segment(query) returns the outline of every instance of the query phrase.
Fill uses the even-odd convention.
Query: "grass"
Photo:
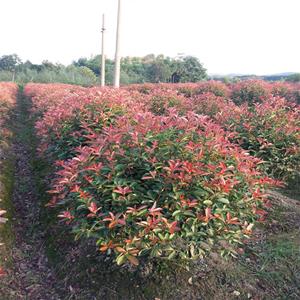
[[[0,242],[4,244],[1,246],[0,265],[9,267],[12,263],[10,252],[11,246],[14,242],[13,223],[14,209],[12,201],[12,197],[14,184],[14,157],[11,150],[11,143],[13,136],[11,132],[11,135],[4,140],[0,141],[0,145],[1,153],[2,158],[0,164],[0,208],[7,211],[4,217],[9,220],[4,224],[0,224]],[[11,122],[6,122],[7,129],[11,130]],[[11,111],[10,116],[13,115]]]
[[[257,246],[253,246],[247,255],[253,258],[252,262],[249,258],[244,265],[244,272],[257,280],[257,285],[259,285],[261,289],[268,291],[268,295],[280,299],[297,299],[300,295],[300,280],[299,276],[300,264],[300,244],[299,242],[300,230],[295,230],[291,232],[276,234],[269,236],[265,242]]]
[[[13,223],[14,208],[11,200],[13,191],[14,181],[14,168],[13,157],[7,155],[4,162],[1,166],[1,173],[0,180],[2,188],[0,195],[1,200],[0,205],[1,209],[3,209],[7,211],[4,217],[5,217],[9,220],[4,224],[0,224],[0,233],[1,241],[4,245],[1,246],[1,252],[0,259],[1,265],[5,265],[9,267],[12,264],[10,252],[11,246],[14,242]]]

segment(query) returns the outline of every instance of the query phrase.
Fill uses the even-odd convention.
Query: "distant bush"
[[[230,93],[230,90],[227,85],[219,81],[209,81],[200,83],[199,84],[196,90],[196,94],[201,94],[209,92],[214,94],[216,96],[224,97],[228,97]]]
[[[218,116],[216,115],[223,114],[224,111],[228,111],[233,105],[235,108],[235,104],[231,101],[230,100],[220,96],[216,96],[216,95],[210,92],[209,92],[194,96],[191,98],[191,105],[190,109],[198,114],[203,114],[208,116],[214,119],[218,118],[219,120],[220,116],[216,117]]]
[[[269,84],[263,81],[255,80],[249,80],[247,81],[243,81],[232,85],[231,98],[235,104],[249,103],[248,104],[260,103],[262,102],[270,96],[271,96],[271,93]]]
[[[242,148],[249,151],[251,155],[258,157],[264,161],[263,166],[267,173],[273,177],[285,180],[295,176],[299,172],[300,164],[300,111],[298,106],[289,102],[283,98],[272,97],[262,103],[258,103],[249,107],[245,105],[235,109],[235,112],[228,115],[227,125],[230,130],[238,133],[235,137],[236,141],[240,144]]]
[[[149,95],[143,97],[143,101],[144,101],[146,105],[146,109],[156,115],[165,115],[167,112],[169,108],[174,108],[179,112],[182,114],[187,112],[188,106],[188,102],[186,98],[180,95],[174,90],[169,90],[157,89],[152,91]]]

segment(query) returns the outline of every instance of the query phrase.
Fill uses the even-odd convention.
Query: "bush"
[[[150,95],[146,96],[143,97],[143,101],[144,101],[146,105],[145,109],[151,112],[156,115],[165,115],[167,112],[169,108],[176,108],[176,110],[182,114],[187,112],[188,107],[188,103],[187,99],[177,93],[176,91],[172,90],[156,89],[158,90],[153,90]]]
[[[53,197],[49,205],[62,207],[63,211],[59,216],[72,226],[77,236],[94,238],[101,251],[116,255],[117,264],[122,264],[127,260],[136,265],[140,256],[166,257],[170,259],[177,257],[184,259],[201,257],[212,248],[221,250],[222,254],[235,253],[234,247],[250,234],[254,221],[262,218],[265,213],[262,209],[265,201],[264,188],[273,181],[268,178],[262,177],[256,168],[259,161],[228,141],[228,135],[217,125],[205,117],[190,113],[185,117],[180,117],[174,113],[167,116],[155,116],[150,113],[140,113],[131,118],[121,116],[114,126],[104,127],[100,133],[90,138],[89,145],[78,149],[78,154],[70,160],[58,162],[60,169],[50,191]]]
[[[198,85],[196,92],[197,95],[210,92],[211,94],[212,92],[215,96],[224,97],[228,97],[230,93],[230,90],[227,85],[219,81],[206,81],[208,82],[203,82]]]
[[[7,120],[10,111],[12,110],[16,103],[16,99],[18,90],[18,86],[14,83],[8,82],[0,82],[0,146],[2,141],[7,137],[8,133],[7,129],[4,128],[5,123]]]
[[[218,115],[223,114],[224,111],[232,110],[230,109],[235,108],[235,104],[231,101],[230,100],[220,96],[216,96],[216,95],[210,92],[209,92],[199,95],[195,96],[191,98],[191,110],[199,114],[203,114],[215,119],[217,119],[221,117]]]
[[[299,105],[300,103],[300,86],[296,84],[285,83],[279,82],[277,82],[272,84],[272,95],[285,98],[287,101],[292,102],[293,102]]]
[[[251,106],[246,105],[236,108],[235,112],[231,114],[225,122],[228,129],[236,132],[234,140],[240,144],[243,149],[247,150],[250,154],[263,160],[263,167],[266,172],[273,177],[285,180],[295,177],[299,171],[300,161],[300,113],[299,106],[290,103],[283,98],[273,97],[262,103]]]
[[[6,217],[7,211],[3,209],[4,202],[8,195],[8,189],[10,188],[8,185],[8,181],[6,177],[5,166],[6,165],[5,161],[8,157],[4,154],[9,150],[9,138],[12,134],[9,129],[6,123],[11,112],[14,108],[16,104],[17,93],[18,91],[18,87],[16,84],[8,82],[0,82],[0,160],[0,198],[1,203],[0,214],[0,224],[1,228],[0,233],[2,235],[4,231],[2,230],[8,230],[3,228],[3,224],[9,220]],[[0,266],[0,277],[5,276],[6,272],[2,266]],[[3,236],[1,236],[1,246],[3,251]],[[3,258],[8,259],[4,257]]]
[[[232,85],[231,99],[232,99],[234,103],[238,104],[247,103],[249,104],[260,103],[262,102],[270,96],[271,96],[271,93],[269,84],[263,81],[255,80],[249,80],[247,81],[243,81]]]

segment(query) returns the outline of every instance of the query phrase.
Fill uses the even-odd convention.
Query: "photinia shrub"
[[[235,110],[236,106],[232,101],[226,98],[220,96],[216,96],[216,95],[210,92],[206,93],[204,93],[200,95],[193,96],[191,99],[190,104],[190,110],[191,110],[196,113],[206,115],[214,119],[218,118],[225,112]]]
[[[18,90],[18,86],[14,83],[8,82],[0,82],[0,142],[5,140],[4,139],[8,136],[8,131],[5,127],[5,122],[7,121],[9,113],[14,107],[16,103],[16,99]]]
[[[196,92],[196,94],[210,93],[212,93],[216,96],[223,97],[227,97],[230,95],[230,91],[229,87],[225,84],[219,81],[217,81],[211,80],[213,81],[203,82],[199,83]]]
[[[289,102],[283,98],[276,97],[272,97],[262,103],[251,106],[246,105],[236,108],[234,112],[227,116],[227,120],[223,120],[225,126],[231,131],[236,131],[234,139],[243,149],[248,150],[250,154],[264,160],[262,166],[267,173],[273,177],[284,180],[288,180],[294,177],[299,173],[300,167],[300,110],[298,106]]]
[[[285,82],[274,82],[272,85],[272,94],[273,96],[277,96],[285,99],[290,102],[293,102],[299,105],[300,103],[300,85],[298,84],[293,84]]]
[[[8,143],[8,137],[12,135],[6,123],[8,121],[8,117],[11,112],[15,107],[18,90],[18,86],[14,83],[6,82],[0,82],[0,148],[1,160],[4,159],[3,153],[4,149],[7,149]],[[3,191],[5,194],[6,182],[2,179],[6,179],[3,176],[0,176],[0,199],[2,202],[3,195]],[[7,212],[7,211],[0,208],[0,225],[1,227],[9,220],[5,217]],[[0,266],[0,277],[7,275],[4,267]],[[2,166],[2,161],[0,161],[0,173]],[[1,242],[3,243],[2,237]]]
[[[277,182],[264,175],[266,171],[273,177],[285,180],[297,172],[299,165],[299,107],[290,98],[297,89],[296,85],[290,85],[286,91],[283,86],[251,81],[228,86],[217,82],[209,82],[190,84],[155,84],[134,85],[117,90],[113,89],[87,88],[59,84],[47,85],[31,84],[25,87],[26,95],[32,98],[34,115],[38,118],[36,125],[37,133],[41,140],[42,154],[52,155],[52,159],[59,159],[56,163],[58,171],[50,191],[52,198],[48,205],[61,208],[60,216],[74,231],[77,237],[88,237],[94,239],[101,251],[114,256],[119,264],[129,261],[136,265],[142,257],[157,257],[193,259],[203,256],[206,252],[219,250],[222,254],[235,253],[235,247],[250,235],[255,221],[264,219],[266,214],[264,207],[268,205],[265,189]],[[240,96],[237,106],[229,97],[230,93]],[[269,95],[284,95],[285,99]]]
[[[156,115],[165,115],[167,112],[169,108],[176,108],[176,110],[182,114],[186,113],[188,109],[188,100],[184,97],[178,94],[176,91],[172,90],[163,90],[159,89],[157,90],[153,90],[151,94],[143,97],[143,101],[145,102],[146,106],[146,111],[149,111]]]
[[[239,105],[239,104],[246,103],[251,105],[254,103],[260,103],[264,101],[266,99],[271,96],[271,94],[270,85],[266,82],[258,80],[245,80],[247,81],[243,81],[233,84],[231,87],[231,98],[233,102]]]
[[[56,163],[60,168],[49,192],[53,197],[48,205],[61,207],[62,212],[59,216],[72,228],[78,237],[89,237],[96,240],[100,251],[115,255],[118,265],[128,261],[135,265],[139,264],[139,257],[160,257],[188,259],[196,259],[212,249],[220,250],[222,254],[235,253],[235,246],[251,233],[255,221],[264,219],[265,213],[263,208],[267,203],[264,187],[274,183],[271,179],[261,175],[256,167],[261,162],[229,141],[230,135],[206,117],[191,113],[187,113],[186,117],[181,117],[174,111],[169,111],[168,116],[156,116],[150,113],[139,113],[129,118],[125,116],[118,118],[113,126],[103,127],[102,131],[90,138],[89,145],[77,149],[77,155],[71,159]]]

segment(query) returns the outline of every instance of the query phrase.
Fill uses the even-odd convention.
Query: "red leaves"
[[[101,252],[105,252],[109,249],[113,249],[117,247],[118,245],[119,244],[114,244],[112,240],[109,240],[109,242],[101,245],[100,250]]]
[[[234,217],[232,218],[230,213],[228,212],[226,215],[226,223],[228,224],[239,225],[240,223],[239,219],[236,217]]]
[[[115,228],[118,225],[122,225],[122,226],[126,225],[126,223],[125,218],[120,218],[123,216],[120,214],[115,215],[111,212],[109,212],[109,216],[103,219],[103,221],[105,221],[109,222],[108,228],[111,229]]]
[[[156,207],[157,203],[155,201],[153,205],[148,211],[149,211],[149,215],[153,217],[160,216],[161,214],[162,208],[158,208]]]
[[[87,167],[86,170],[95,172],[95,173],[99,174],[99,173],[101,170],[103,166],[103,163],[99,162],[101,163],[97,163],[90,165],[92,166]]]
[[[87,208],[89,209],[91,213],[96,214],[100,208],[97,208],[97,206],[95,202],[91,202],[90,206]]]
[[[261,190],[258,186],[258,188],[256,188],[254,192],[252,194],[253,198],[258,199],[262,199],[266,197],[266,194],[261,192]]]
[[[252,223],[248,224],[246,221],[245,224],[243,226],[243,233],[247,235],[248,235],[252,234],[252,230],[254,226],[254,224]]]
[[[58,217],[63,218],[69,219],[70,220],[74,219],[74,215],[73,217],[72,214],[68,211],[64,211],[66,212],[62,212],[62,213],[58,215]]]
[[[6,271],[1,267],[0,268],[0,278],[7,275]]]
[[[0,124],[1,126],[2,117],[4,117],[6,113],[7,114],[10,109],[14,107],[16,100],[18,90],[18,86],[14,83],[8,82],[0,82],[0,114],[1,118],[0,120]]]
[[[119,186],[112,191],[115,193],[120,194],[124,197],[128,194],[132,192],[131,188],[130,187],[126,187],[122,188],[123,187]]]
[[[207,223],[211,220],[215,218],[215,216],[210,212],[212,211],[211,208],[205,208],[205,215],[201,215],[199,214],[198,213],[197,218],[205,223]]]
[[[185,199],[186,198],[182,195],[181,194],[180,199],[181,204],[183,207],[186,206],[190,208],[196,207],[198,204],[198,200],[194,199],[195,200],[191,200]]]
[[[164,169],[170,173],[175,173],[173,172],[178,171],[181,166],[181,162],[179,160],[175,161],[174,160],[170,160],[169,162],[168,160],[168,164],[169,166],[168,167],[164,167]]]
[[[96,217],[98,212],[101,208],[101,207],[98,208],[96,203],[95,202],[91,202],[91,203],[88,208],[90,212],[87,216],[89,218]]]
[[[169,222],[168,221],[166,218],[162,218],[163,221],[167,227],[170,233],[170,234],[174,234],[175,232],[180,230],[179,226],[178,228],[177,226],[178,222],[177,221]]]
[[[146,209],[148,207],[145,205],[143,206],[142,206],[138,208],[136,206],[134,207],[128,207],[126,213],[129,214],[136,214]]]
[[[254,214],[258,215],[259,217],[258,221],[262,222],[263,220],[264,222],[268,213],[265,210],[259,209],[255,207],[253,209]]]
[[[66,223],[69,224],[76,218],[70,213],[72,212],[66,211],[63,212],[58,215],[59,218],[65,219],[67,220]]]
[[[155,171],[151,171],[149,172],[150,176],[146,176],[142,177],[142,180],[146,180],[155,179],[155,178],[157,174],[157,172]]]
[[[131,264],[135,265],[135,266],[139,265],[139,262],[137,258],[131,255],[128,255],[127,258]]]

